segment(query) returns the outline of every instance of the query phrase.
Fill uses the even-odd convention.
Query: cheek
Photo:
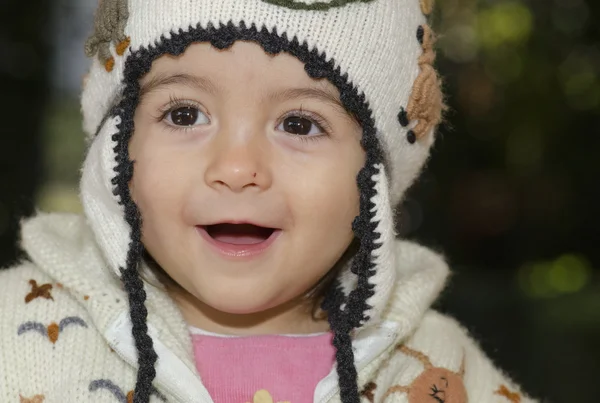
[[[364,164],[364,159],[361,149],[358,153],[340,152],[336,155],[330,154],[326,158],[310,164],[310,168],[305,167],[302,171],[302,175],[297,175],[288,184],[291,189],[290,193],[294,195],[292,204],[296,214],[296,225],[303,225],[308,223],[324,235],[330,236],[334,234],[338,236],[351,233],[351,225],[353,220],[359,212],[359,193],[357,185],[357,175]],[[327,231],[322,230],[327,227]]]
[[[293,249],[291,261],[296,263],[288,266],[293,267],[302,267],[302,279],[294,273],[292,286],[297,293],[305,292],[333,267],[347,249],[353,239],[352,222],[359,212],[359,195],[356,179],[356,175],[362,166],[348,166],[347,162],[337,161],[332,158],[324,164],[311,164],[311,168],[303,170],[302,176],[294,176],[295,180],[287,180],[287,190],[288,201],[293,217]]]
[[[319,202],[320,206],[324,213],[335,217],[341,215],[352,220],[359,213],[359,193],[357,181],[357,175],[364,165],[365,161],[364,153],[358,144],[352,144],[352,147],[348,147],[334,157],[329,160],[327,165],[319,172],[318,176],[312,179],[312,183],[315,188],[311,194],[323,195]]]
[[[321,181],[314,184],[311,188],[304,200],[307,207],[307,213],[318,217],[322,220],[320,224],[329,223],[334,226],[332,229],[349,229],[352,221],[359,211],[359,194],[357,188],[356,181],[354,177],[332,174],[328,176],[321,176]]]
[[[138,207],[142,216],[143,228],[143,234],[145,238],[161,236],[170,228],[178,224],[183,201],[185,200],[186,176],[179,167],[175,158],[169,158],[169,154],[153,153],[148,149],[135,154],[134,174],[130,186],[132,198]]]

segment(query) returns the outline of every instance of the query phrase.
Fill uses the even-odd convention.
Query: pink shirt
[[[332,344],[332,333],[327,333],[307,336],[277,335],[237,337],[214,335],[195,328],[191,329],[196,365],[202,380],[215,403],[276,403],[280,402],[301,403],[312,403],[317,384],[331,372],[335,363],[335,350]]]

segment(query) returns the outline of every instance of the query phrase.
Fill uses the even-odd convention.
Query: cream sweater
[[[136,377],[136,351],[131,333],[127,298],[120,281],[108,265],[85,219],[80,215],[41,214],[23,224],[22,243],[31,260],[0,272],[0,342],[0,402],[68,403],[131,402]],[[522,394],[518,387],[491,363],[478,346],[454,320],[429,309],[443,287],[447,273],[446,265],[439,256],[417,245],[398,241],[396,251],[400,266],[392,298],[380,323],[354,334],[355,363],[358,371],[363,402],[458,403],[525,403],[534,401]],[[166,294],[147,285],[149,315],[148,323],[158,357],[152,402],[191,403],[210,403],[211,399],[196,370],[189,331],[178,309]],[[335,368],[319,383],[314,395],[315,403],[340,402]],[[258,398],[253,403],[272,403]]]

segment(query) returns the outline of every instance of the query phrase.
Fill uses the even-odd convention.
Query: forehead
[[[157,78],[178,74],[186,74],[209,79],[221,90],[258,86],[262,88],[305,87],[319,88],[339,97],[339,91],[326,79],[314,79],[308,76],[304,69],[304,64],[295,57],[286,53],[280,53],[276,55],[267,54],[260,45],[253,42],[243,41],[237,41],[229,48],[222,50],[214,48],[210,43],[192,43],[181,56],[164,55],[153,62],[150,72],[140,80],[143,85]]]

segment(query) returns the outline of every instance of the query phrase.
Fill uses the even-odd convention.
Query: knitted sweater
[[[0,402],[67,403],[131,402],[136,378],[137,355],[131,331],[127,297],[119,279],[107,265],[106,259],[85,219],[81,216],[60,214],[40,214],[24,223],[22,231],[22,245],[31,260],[0,272],[0,308]],[[424,248],[407,242],[397,241],[398,275],[390,301],[378,325],[353,333],[353,346],[362,402],[410,403],[461,402],[492,403],[531,402],[512,381],[494,366],[477,345],[454,320],[429,309],[443,287],[448,269],[440,257]],[[178,308],[166,294],[146,283],[149,330],[158,358],[151,402],[190,403],[208,403],[212,400],[196,368],[190,332]],[[332,368],[331,372],[319,382],[314,392],[314,403],[340,402],[336,370]],[[269,396],[259,395],[253,403],[272,403]]]

